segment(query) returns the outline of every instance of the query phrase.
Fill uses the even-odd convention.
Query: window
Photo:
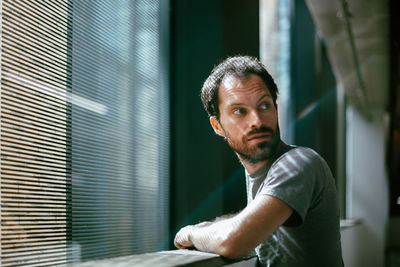
[[[79,1],[21,1],[3,0],[2,8],[1,116],[1,244],[2,266],[27,265],[40,266],[141,253],[166,248],[168,231],[168,164],[169,130],[167,41],[168,21],[166,3],[159,0]]]

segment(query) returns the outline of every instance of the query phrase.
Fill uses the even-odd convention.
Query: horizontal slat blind
[[[43,266],[147,252],[166,248],[168,233],[168,128],[169,122],[166,63],[164,51],[165,26],[160,22],[168,10],[159,8],[168,1],[152,0],[41,1],[15,0],[3,0],[1,84],[1,160],[1,246],[2,266]]]
[[[78,249],[81,260],[95,259],[153,251],[164,247],[168,230],[167,198],[168,160],[168,100],[162,74],[163,67],[160,63],[160,0],[114,1],[99,1],[74,1],[71,7],[72,21],[70,62],[71,72],[71,93],[81,98],[83,105],[72,101],[70,127],[71,153],[70,157],[72,181],[71,190],[71,239]],[[89,100],[91,109],[86,105]]]
[[[67,54],[68,10],[66,1],[57,1],[56,5],[43,1],[21,1],[2,0],[2,31],[1,54],[2,60],[1,69],[2,73],[1,88],[1,233],[1,266],[42,266],[67,263],[67,236],[66,232],[67,222],[67,149],[67,103],[66,99],[67,83]],[[57,91],[57,97],[50,92]]]

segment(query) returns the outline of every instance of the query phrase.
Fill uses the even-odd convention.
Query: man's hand
[[[190,225],[181,229],[176,235],[174,240],[174,244],[177,248],[181,249],[190,248],[194,247],[194,246],[191,240],[191,234],[193,230],[194,226]]]
[[[197,228],[205,227],[210,225],[214,222],[204,221],[206,222],[202,222],[195,225],[189,225],[180,229],[180,230],[176,235],[174,240],[174,244],[177,248],[182,249],[189,248],[193,248],[195,247],[192,241],[191,240],[192,232]],[[215,220],[215,221],[219,220],[224,219],[224,217],[220,217]]]

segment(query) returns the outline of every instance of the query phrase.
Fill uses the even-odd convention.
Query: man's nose
[[[250,128],[257,128],[261,127],[262,123],[259,113],[257,111],[253,111],[250,113],[249,124]]]

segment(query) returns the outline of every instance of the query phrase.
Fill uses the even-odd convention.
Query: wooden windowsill
[[[239,267],[251,267],[256,266],[257,258],[255,257],[247,257],[234,260],[228,260],[216,254],[200,252],[193,250],[173,250],[169,251],[165,251],[135,255],[119,257],[114,258],[76,263],[68,265],[74,267],[87,267],[91,266],[102,267],[111,266],[126,267],[130,266],[147,267],[167,267],[171,266],[206,267],[224,266]]]
[[[361,224],[362,223],[360,219],[343,219],[341,220],[340,221],[340,229],[342,230],[348,228],[354,227]]]

